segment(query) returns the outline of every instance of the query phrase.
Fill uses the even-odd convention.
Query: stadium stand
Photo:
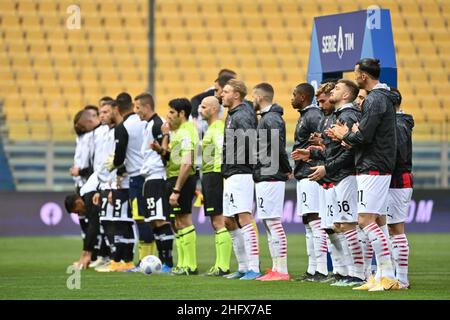
[[[230,3],[207,0],[155,0],[155,47],[154,85],[159,114],[165,114],[167,102],[173,97],[186,96],[190,97],[212,85],[218,70],[224,67],[234,69],[250,88],[260,81],[269,81],[274,85],[277,101],[285,107],[289,133],[293,130],[298,115],[290,107],[291,91],[296,84],[305,80],[313,16],[366,9],[370,5],[376,4],[391,11],[397,57],[399,86],[404,98],[404,109],[416,117],[415,142],[450,141],[448,126],[450,119],[450,109],[446,107],[450,101],[449,78],[450,55],[449,16],[450,4],[445,0],[418,1],[414,0],[344,0],[333,1],[247,0]],[[134,95],[148,89],[149,62],[148,58],[149,0],[75,0],[81,10],[81,29],[70,30],[66,27],[67,9],[75,1],[63,0],[14,0],[0,2],[0,73],[2,80],[0,95],[6,120],[6,145],[21,142],[56,142],[55,150],[63,143],[73,144],[74,139],[71,118],[85,104],[94,103],[103,95],[115,95],[124,89]]]
[[[444,107],[449,100],[448,80],[449,75],[445,68],[448,64],[449,41],[448,36],[448,17],[444,14],[448,4],[444,1],[354,1],[342,0],[332,3],[328,1],[316,1],[312,3],[304,1],[241,1],[237,4],[225,4],[213,1],[170,0],[157,2],[155,15],[156,31],[156,96],[163,104],[174,95],[187,94],[201,90],[213,80],[218,69],[225,66],[236,70],[250,86],[262,81],[269,81],[274,84],[277,100],[286,107],[286,117],[291,128],[298,114],[289,108],[291,92],[294,85],[303,80],[306,73],[312,20],[314,16],[364,9],[373,4],[391,9],[399,72],[399,87],[403,93],[405,109],[419,120],[417,125],[419,129],[415,134],[415,141],[448,140],[448,135],[444,136],[438,128],[450,119],[450,112]]]
[[[78,1],[81,11],[81,29],[66,29],[66,19],[71,15],[65,11],[74,1],[45,0],[41,1],[22,0],[20,1],[2,1],[0,5],[1,47],[2,45],[0,68],[2,79],[0,94],[7,122],[8,138],[13,141],[73,141],[75,137],[72,129],[71,120],[75,112],[83,105],[96,102],[100,96],[116,93],[125,89],[135,93],[145,90],[147,86],[148,1],[127,0],[123,1]]]

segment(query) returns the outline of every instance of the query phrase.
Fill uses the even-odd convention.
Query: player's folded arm
[[[332,175],[337,172],[341,169],[343,168],[347,168],[353,165],[354,163],[354,158],[353,151],[351,150],[345,150],[344,152],[340,154],[337,158],[329,160],[325,162],[325,167],[327,174]]]
[[[325,152],[320,150],[312,149],[314,150],[310,150],[310,159],[314,160],[318,160],[325,161],[326,159]]]

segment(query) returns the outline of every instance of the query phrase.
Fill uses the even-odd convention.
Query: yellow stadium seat
[[[76,136],[74,131],[72,128],[68,127],[64,124],[63,125],[54,127],[52,129],[52,140],[58,142],[69,142],[74,141]]]
[[[37,121],[46,121],[47,119],[47,114],[43,106],[37,104],[31,103],[30,105],[25,107],[25,112],[27,115],[28,120],[32,122]]]
[[[428,16],[431,14],[439,14],[439,6],[434,2],[420,2],[419,7],[420,7],[420,11],[426,16]]]
[[[426,25],[428,29],[433,30],[446,30],[447,28],[445,24],[445,19],[440,18],[436,19],[430,18],[426,18]]]
[[[429,71],[428,76],[431,80],[432,83],[441,83],[450,82],[450,76],[448,73],[436,72],[430,72]]]
[[[66,123],[69,119],[69,114],[66,109],[67,108],[62,107],[56,108],[52,107],[48,107],[47,109],[48,113],[48,116],[51,123],[60,123],[65,121]]]
[[[11,108],[4,108],[4,113],[8,122],[13,121],[25,121],[26,119],[26,115],[23,108],[19,106],[15,106]]]
[[[433,45],[417,45],[416,48],[415,48],[419,56],[435,56],[437,53],[436,47]]]
[[[432,69],[441,69],[443,65],[441,60],[437,59],[435,58],[437,57],[430,57],[422,56],[420,58],[424,67],[426,71],[428,71]],[[441,72],[437,70],[436,70],[435,72]]]
[[[49,140],[50,136],[49,126],[48,122],[30,122],[30,132],[31,130],[30,140],[37,141],[45,141]]]
[[[12,122],[8,122],[8,135],[9,139],[14,141],[23,140],[29,140],[30,136],[30,132],[29,127],[27,122],[19,121],[21,122],[16,122],[10,121]]]
[[[155,29],[155,97],[167,100],[175,96],[185,95],[189,97],[212,84],[220,68],[232,68],[251,86],[263,80],[271,81],[276,89],[276,96],[279,103],[289,108],[293,86],[305,81],[313,18],[320,15],[337,13],[338,8],[344,11],[364,10],[372,3],[391,10],[399,73],[399,86],[408,102],[423,105],[439,94],[439,107],[448,104],[448,69],[450,62],[447,13],[450,9],[447,1],[385,0],[349,0],[327,1],[244,0],[237,2],[225,2],[202,0],[156,0],[155,5],[156,24]],[[0,5],[0,40],[4,49],[0,54],[0,71],[2,75],[0,94],[6,110],[10,110],[8,104],[16,106],[27,105],[27,114],[40,120],[47,110],[51,124],[65,117],[65,106],[73,110],[89,102],[96,102],[100,94],[114,95],[125,89],[135,94],[147,88],[148,60],[148,2],[139,0],[105,0],[81,1],[82,25],[80,30],[69,30],[65,27],[67,16],[65,10],[71,1],[44,0],[40,1],[16,1],[20,15],[16,15],[16,3],[4,1]],[[40,108],[30,108],[38,115],[32,115],[29,105],[35,98],[46,99]],[[288,108],[287,118],[295,124],[298,114]],[[61,139],[54,132],[68,132],[62,129],[51,130],[51,139]],[[20,111],[10,113],[10,117],[21,118]],[[418,114],[419,106],[414,105],[414,112]],[[427,131],[421,137],[433,135]],[[423,116],[424,121],[432,118]]]
[[[437,96],[446,96],[446,97],[450,96],[450,91],[448,87],[448,84],[438,83],[440,84],[434,84],[434,89],[436,93]]]
[[[6,38],[6,41],[12,41],[12,42],[23,39],[25,34],[28,34],[22,30],[22,29],[11,27],[9,28],[5,28],[4,30],[4,34]]]
[[[450,43],[442,43],[444,44],[439,44],[437,45],[438,53],[441,56],[447,57],[450,56]]]
[[[313,2],[301,2],[299,5],[300,8],[302,13],[306,15],[312,15],[318,12],[318,6]]]
[[[59,86],[54,84],[44,83],[40,86],[42,86],[42,94],[45,96],[49,96],[58,95],[61,91]]]
[[[4,1],[0,2],[0,12],[10,13],[15,12],[15,4],[16,3],[7,1]]]

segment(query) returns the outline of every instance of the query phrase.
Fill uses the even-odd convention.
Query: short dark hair
[[[225,69],[221,69],[218,74],[218,77],[221,77],[223,75],[228,75],[233,77],[234,79],[237,75],[238,74],[234,71],[233,70],[224,68]]]
[[[360,70],[370,75],[373,79],[378,80],[380,76],[381,68],[379,59],[369,58],[363,58],[356,63],[356,65],[358,65]]]
[[[75,126],[80,119],[84,111],[84,109],[80,110],[75,114],[75,115],[73,119],[73,123]]]
[[[106,105],[110,105],[112,107],[118,107],[118,103],[115,100],[111,99],[113,100],[108,100],[104,101],[104,104],[103,102],[102,106]]]
[[[93,105],[86,105],[84,108],[84,110],[92,110],[96,112],[97,116],[99,115],[99,110],[97,106]]]
[[[225,86],[229,80],[234,79],[236,77],[228,74],[224,74],[215,80],[215,82],[217,82],[222,89]]]
[[[298,93],[302,93],[303,94],[312,102],[315,92],[314,87],[309,83],[302,83],[298,85],[297,85],[295,89]]]
[[[144,92],[135,97],[134,100],[136,101],[140,100],[141,103],[145,105],[145,104],[149,104],[152,110],[155,110],[155,105],[153,97],[150,93]]]
[[[114,99],[108,96],[105,96],[99,99],[99,105],[102,106],[102,104],[108,101],[110,101]]]
[[[342,83],[349,89],[350,93],[350,101],[354,101],[358,96],[359,91],[359,87],[352,81],[347,79],[342,79],[338,81],[338,83]]]
[[[82,198],[77,194],[70,194],[65,197],[64,205],[67,212],[68,213],[72,213],[75,208],[76,202],[79,198],[80,199]]]
[[[272,101],[274,96],[274,90],[272,86],[268,83],[258,83],[254,88],[254,89],[263,91],[265,94],[264,96],[265,100]]]
[[[116,101],[118,105],[119,109],[119,112],[122,113],[132,110],[132,105],[133,107],[131,96],[127,93],[126,92],[122,92],[116,97]]]
[[[75,133],[79,136],[83,134],[84,133],[77,125],[82,115],[85,110],[84,109],[79,111],[75,114],[75,115],[73,119],[73,124]]]
[[[397,88],[393,87],[390,87],[390,90],[398,95],[398,103],[397,103],[393,106],[397,107],[400,107],[402,102],[402,96],[400,92]]]
[[[169,107],[176,110],[178,113],[182,111],[184,111],[186,119],[188,119],[191,113],[192,109],[192,105],[190,101],[186,98],[177,98],[169,101]]]

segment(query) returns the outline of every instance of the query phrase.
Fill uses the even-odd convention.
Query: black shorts
[[[118,221],[131,221],[133,217],[131,211],[129,200],[129,189],[112,189],[112,204],[113,208],[112,213],[112,219]]]
[[[112,217],[112,213],[107,211],[112,207],[108,207],[108,196],[111,191],[110,189],[100,190],[100,212],[99,214],[101,219],[107,218],[109,213]]]
[[[169,207],[168,199],[165,188],[166,181],[163,179],[152,179],[145,181],[143,188],[143,197],[145,205],[144,213],[145,221],[147,222],[155,220],[167,220],[168,217]]]
[[[83,241],[83,250],[92,252],[96,249],[100,249],[101,241],[102,237],[100,233],[99,208],[99,207],[92,203],[92,199],[95,192],[89,192],[84,195],[83,198],[87,210],[86,215],[87,225],[86,223]]]
[[[202,181],[202,190],[204,201],[204,210],[205,216],[219,215],[223,213],[223,178],[221,173],[213,172],[203,174]]]
[[[177,214],[183,214],[192,213],[192,203],[195,195],[197,179],[197,175],[191,175],[186,181],[180,192],[179,201],[178,199],[179,207],[173,207],[169,205],[169,212],[171,219]],[[173,177],[166,180],[166,184],[167,200],[170,196],[175,185],[178,177]]]

